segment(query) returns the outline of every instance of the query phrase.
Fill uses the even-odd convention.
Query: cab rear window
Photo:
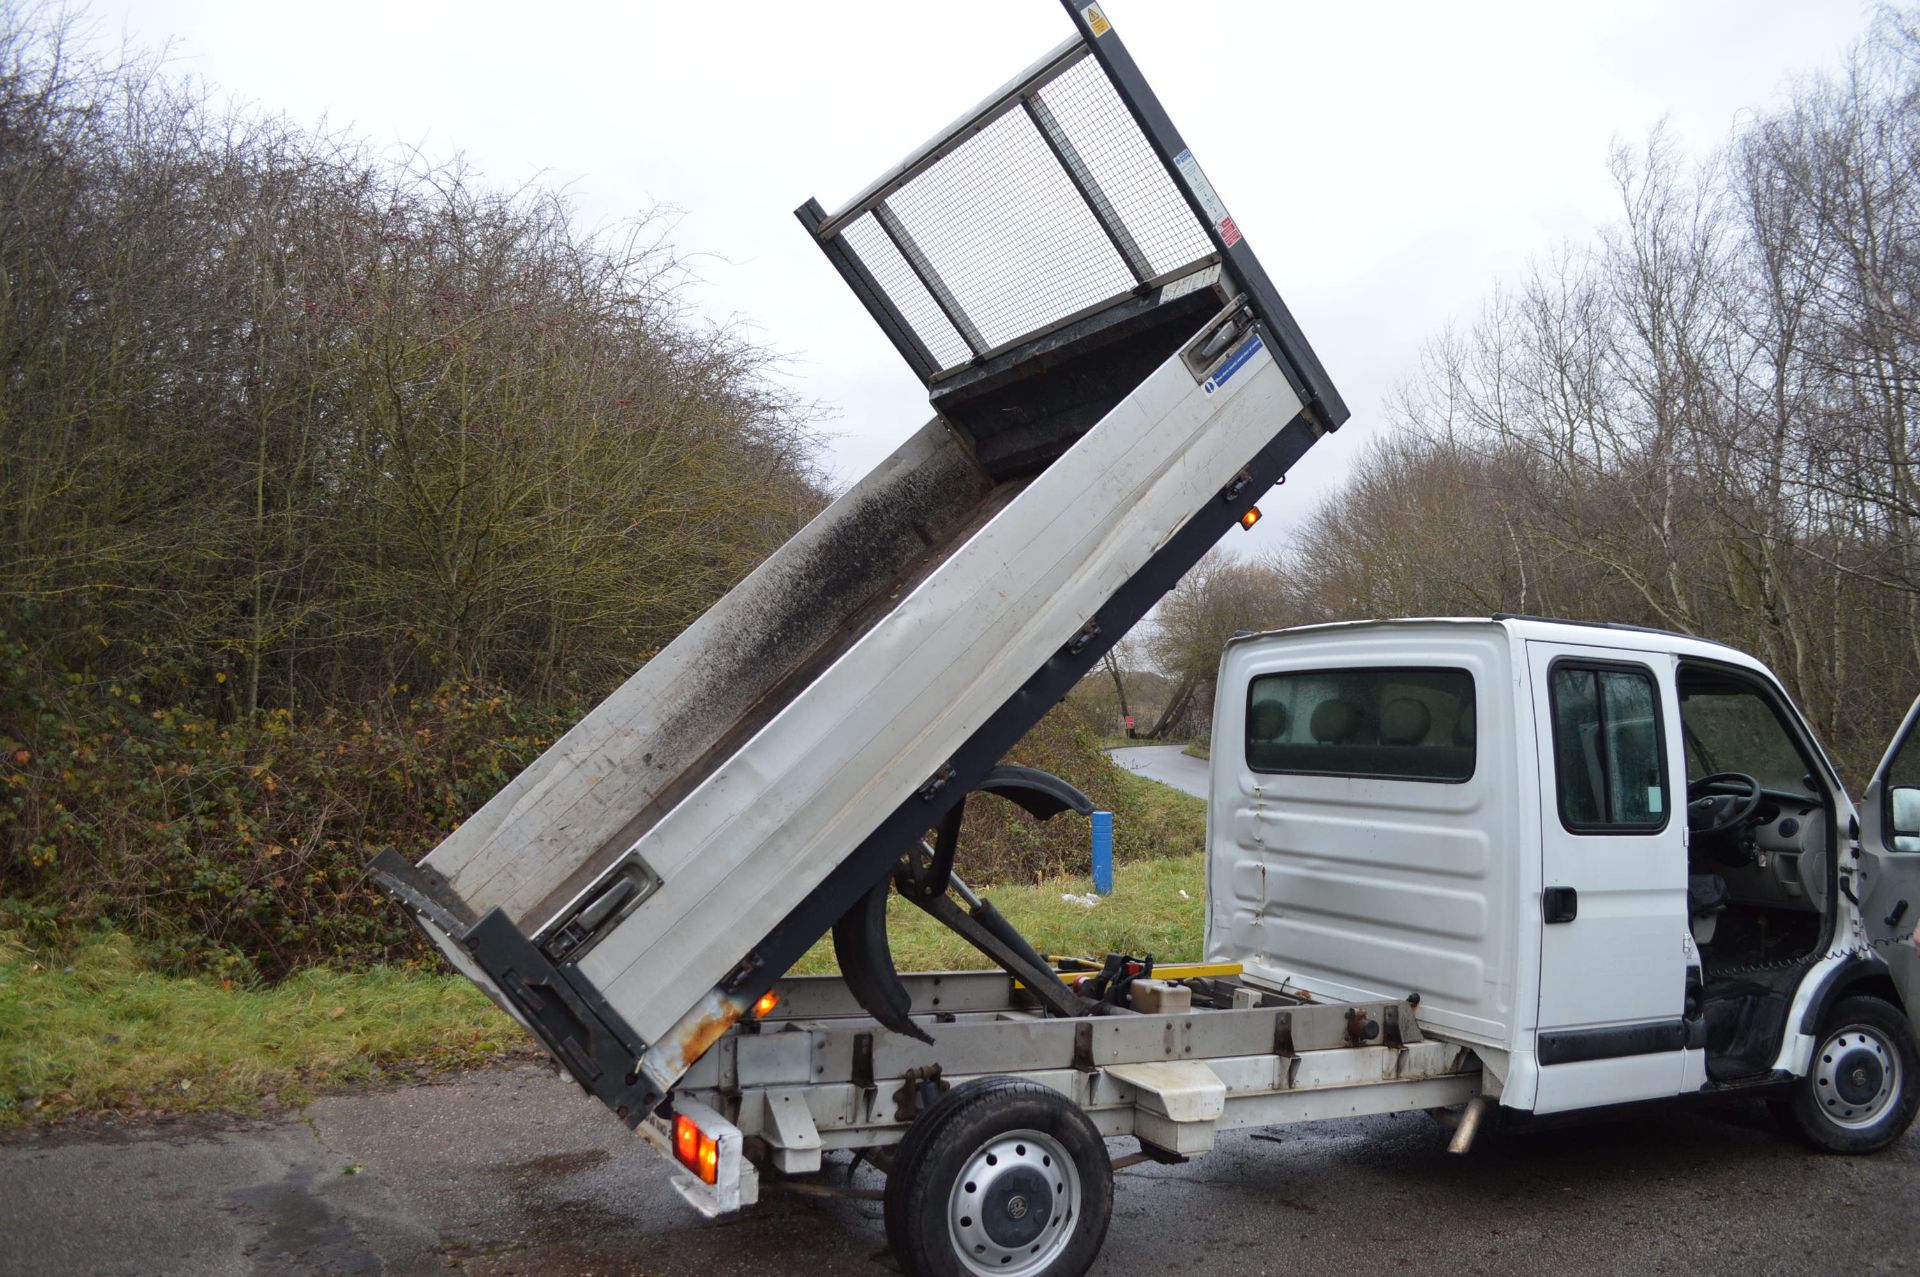
[[[1472,777],[1476,760],[1475,688],[1471,673],[1462,669],[1413,669],[1396,667],[1301,671],[1256,676],[1249,684],[1245,737],[1246,764],[1254,771],[1400,779],[1457,783]]]

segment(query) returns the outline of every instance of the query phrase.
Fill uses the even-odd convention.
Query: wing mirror
[[[1920,788],[1908,786],[1896,786],[1889,791],[1891,834],[1897,838],[1920,838]]]

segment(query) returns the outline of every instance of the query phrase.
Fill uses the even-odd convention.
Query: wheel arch
[[[1800,1032],[1810,1036],[1817,1036],[1833,1006],[1842,998],[1850,996],[1869,996],[1888,1003],[1911,1017],[1912,1013],[1901,997],[1889,966],[1876,954],[1862,954],[1853,957],[1829,972],[1809,1003],[1800,1023]]]

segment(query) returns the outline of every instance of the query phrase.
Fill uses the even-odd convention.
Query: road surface
[[[1207,797],[1208,773],[1209,764],[1204,760],[1186,755],[1182,746],[1117,747],[1107,751],[1113,762],[1127,770],[1161,782],[1203,799]]]
[[[433,1084],[321,1098],[299,1118],[243,1122],[199,1121],[141,1129],[7,1135],[0,1145],[0,1273],[54,1277],[470,1274],[479,1277],[900,1273],[886,1250],[878,1203],[768,1193],[761,1206],[733,1219],[705,1222],[669,1186],[669,1169],[599,1105],[540,1065],[522,1064]],[[1291,1274],[1322,1269],[1493,1275],[1549,1272],[1733,1274],[1920,1272],[1920,1134],[1873,1158],[1819,1156],[1776,1132],[1757,1104],[1719,1112],[1660,1110],[1649,1116],[1524,1135],[1487,1134],[1467,1158],[1448,1156],[1445,1131],[1420,1114],[1221,1135],[1217,1152],[1184,1166],[1131,1168],[1117,1176],[1114,1222],[1095,1273],[1101,1277]],[[854,1182],[876,1188],[882,1179],[863,1167]]]

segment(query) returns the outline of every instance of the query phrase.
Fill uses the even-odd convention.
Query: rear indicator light
[[[675,1150],[678,1160],[690,1169],[698,1171],[698,1156],[701,1134],[696,1125],[685,1115],[675,1117]]]
[[[702,1181],[710,1185],[715,1184],[717,1179],[717,1162],[718,1154],[717,1143],[712,1137],[702,1133],[699,1140],[698,1161],[695,1172]]]
[[[700,1130],[692,1120],[684,1115],[676,1115],[674,1130],[674,1147],[677,1160],[705,1183],[711,1185],[717,1183],[718,1147],[716,1139]]]

